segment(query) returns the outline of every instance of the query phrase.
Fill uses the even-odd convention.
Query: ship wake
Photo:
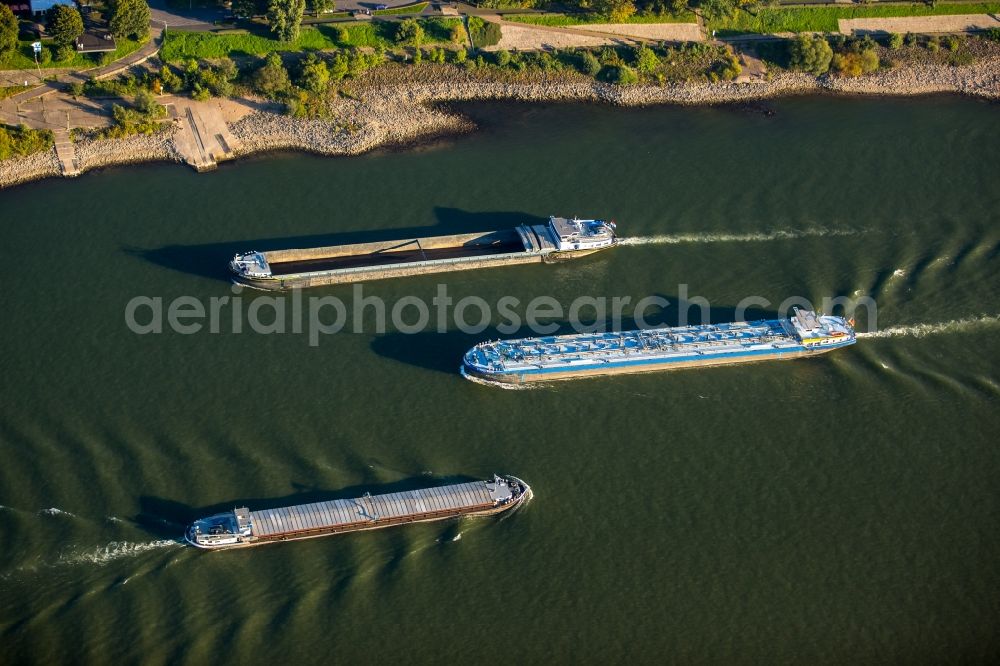
[[[830,229],[818,227],[807,229],[790,229],[742,234],[716,233],[685,234],[626,237],[620,240],[620,245],[629,246],[656,244],[748,242],[758,242],[816,237],[846,236],[861,233],[861,230],[851,229]]]
[[[1000,327],[1000,315],[986,315],[978,317],[971,317],[934,324],[920,324],[890,327],[879,331],[857,333],[857,338],[862,339],[901,337],[922,337],[940,334],[969,332],[979,329]]]
[[[104,565],[116,560],[138,556],[148,552],[183,545],[178,540],[156,540],[147,542],[111,542],[104,546],[88,550],[72,549],[60,555],[58,564],[65,565],[90,564]]]
[[[464,367],[460,367],[459,371],[462,377],[474,383],[486,386],[508,390],[531,390],[541,387],[536,384],[513,384],[504,382],[494,381],[471,375],[465,371]]]

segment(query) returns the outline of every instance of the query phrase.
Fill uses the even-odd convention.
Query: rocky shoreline
[[[937,64],[914,64],[880,71],[859,78],[819,77],[801,73],[781,73],[770,79],[736,83],[678,83],[659,86],[617,86],[574,75],[540,75],[524,77],[502,73],[459,72],[448,66],[386,67],[368,72],[330,103],[330,119],[320,120],[297,119],[267,111],[256,111],[228,126],[240,143],[236,157],[281,150],[299,150],[325,155],[356,155],[380,147],[404,145],[434,137],[473,130],[471,121],[439,107],[441,103],[480,100],[547,102],[591,102],[633,107],[662,104],[701,105],[748,102],[790,95],[817,94],[901,96],[953,93],[1000,100],[1000,54],[991,54],[968,66],[959,67]],[[77,162],[81,171],[121,164],[155,161],[184,161],[172,141],[172,131],[153,135],[110,140],[85,140],[76,144]],[[0,162],[0,188],[62,174],[55,150]]]

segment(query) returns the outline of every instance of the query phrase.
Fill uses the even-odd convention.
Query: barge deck
[[[771,359],[788,359],[821,354],[856,343],[852,320],[796,309],[792,318],[653,329],[552,336],[480,343],[465,353],[461,370],[465,376],[493,382],[517,384],[592,376],[646,372],[681,368],[741,363]]]
[[[493,479],[377,495],[366,494],[361,497],[258,510],[243,507],[197,520],[186,531],[185,540],[193,546],[206,549],[222,549],[253,546],[271,542],[303,539],[410,523],[443,520],[468,515],[491,515],[512,509],[532,497],[531,487],[513,476],[494,476]]]
[[[260,252],[252,251],[235,255],[229,265],[235,282],[260,289],[277,290],[298,288],[527,263],[558,261],[583,256],[618,244],[614,222],[551,217],[547,225],[522,225],[514,229],[433,237],[403,239],[391,241]]]

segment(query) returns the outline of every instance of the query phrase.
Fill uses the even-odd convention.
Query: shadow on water
[[[454,475],[455,476],[432,477],[423,476],[410,478],[387,484],[374,485],[370,484],[352,486],[333,491],[326,490],[293,482],[295,492],[279,498],[235,498],[224,503],[198,507],[165,498],[146,496],[140,497],[140,513],[133,517],[133,522],[150,533],[162,537],[176,537],[178,530],[182,530],[196,519],[231,510],[235,507],[246,506],[253,510],[259,510],[342,499],[348,499],[363,496],[366,492],[375,495],[474,481],[479,479],[470,476]]]
[[[376,337],[371,343],[370,348],[380,356],[424,369],[457,375],[464,354],[475,344],[489,340],[517,338],[536,335],[524,327],[515,334],[502,334],[494,327],[490,327],[479,333],[467,333],[457,330],[411,334],[396,332]],[[643,326],[633,317],[621,317],[621,326],[613,326],[610,316],[607,320],[607,330],[630,330],[640,328],[669,327],[681,325],[683,315],[690,324],[702,324],[700,309],[692,303],[687,309],[683,303],[678,304],[677,299],[658,294],[671,303],[667,308],[648,313]],[[708,323],[723,323],[737,320],[737,307],[707,307]],[[747,308],[741,315],[742,320],[774,319],[780,316],[776,311],[757,308]],[[569,321],[539,321],[543,325],[553,324],[558,328],[553,332],[547,332],[543,335],[560,335],[576,333]],[[587,326],[595,323],[591,321],[582,323]]]
[[[379,229],[290,237],[273,237],[194,245],[170,245],[152,249],[133,247],[122,247],[124,253],[144,259],[158,266],[211,279],[229,281],[228,263],[235,253],[253,250],[265,251],[384,241],[448,234],[510,229],[522,224],[543,224],[547,219],[526,213],[511,211],[471,212],[454,208],[436,207],[433,212],[437,220],[437,225],[397,229]]]

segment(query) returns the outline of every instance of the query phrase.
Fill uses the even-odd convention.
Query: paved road
[[[204,8],[194,7],[189,9],[169,6],[166,0],[147,0],[151,10],[151,19],[169,27],[190,27],[205,24],[211,25],[215,21],[223,19],[229,12],[221,8]]]

